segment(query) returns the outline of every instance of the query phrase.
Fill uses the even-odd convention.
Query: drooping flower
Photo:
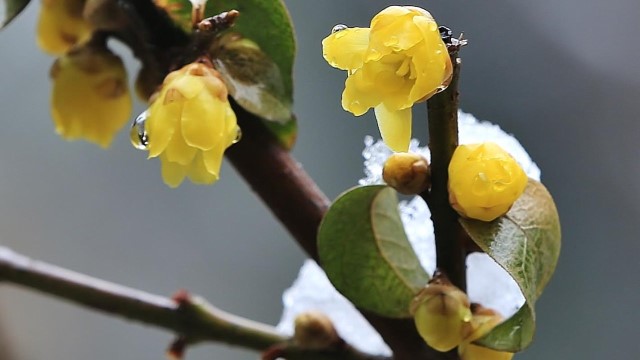
[[[347,28],[343,26],[336,27],[331,35],[323,40],[323,55],[330,65],[348,72],[342,99],[343,108],[357,116],[362,115],[373,107],[384,142],[393,150],[400,152],[407,151],[411,135],[411,107],[417,102],[423,101],[447,86],[452,76],[452,64],[446,46],[441,37],[438,26],[432,16],[425,10],[417,7],[403,6],[390,6],[379,13],[372,19],[370,28]]]
[[[444,274],[438,272],[427,286],[417,295],[412,304],[411,308],[415,324],[419,334],[430,347],[442,352],[448,351],[456,347],[463,342],[469,331],[472,317],[469,300],[465,293],[450,283]]]
[[[48,53],[56,55],[60,55],[65,53],[74,46],[78,44],[82,44],[90,38],[92,31],[92,27],[83,17],[83,10],[86,0],[43,0],[40,12],[37,28],[37,43],[42,50]]]
[[[529,179],[521,167],[511,155],[495,143],[486,142],[477,144],[460,145],[456,149],[449,165],[449,183],[450,201],[453,208],[463,216],[484,221],[491,221],[506,213],[512,205],[523,192]]]
[[[195,184],[211,184],[218,180],[223,154],[228,147],[237,141],[240,133],[235,114],[230,106],[227,89],[218,72],[208,65],[199,62],[187,65],[180,69],[171,73],[166,77],[158,94],[154,96],[145,125],[145,129],[148,142],[149,158],[160,157],[163,181],[170,187],[178,187],[186,176]]]
[[[502,322],[503,318],[495,311],[477,304],[472,305],[473,316],[471,323],[471,330],[468,335],[458,348],[458,352],[460,356],[461,360],[511,360],[514,354],[508,352],[504,352],[488,348],[473,344],[473,342],[488,334],[494,327]]]
[[[116,133],[124,126],[129,119],[132,107],[132,103],[127,84],[127,76],[126,71],[120,58],[105,47],[97,46],[87,46],[73,50],[55,61],[50,72],[53,82],[52,101],[51,110],[57,133],[68,140],[83,139],[97,144],[104,148],[108,147]]]

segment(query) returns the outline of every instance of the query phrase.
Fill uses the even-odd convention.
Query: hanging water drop
[[[232,144],[238,143],[241,140],[242,136],[242,131],[240,127],[235,128],[237,129],[236,135],[233,141],[232,140]]]
[[[145,129],[145,124],[148,114],[148,110],[146,110],[137,117],[134,121],[131,128],[130,133],[130,140],[135,149],[142,150],[147,150],[148,146],[148,137],[147,133]]]
[[[343,24],[338,24],[333,27],[331,31],[332,34],[338,32],[348,29],[348,26]]]

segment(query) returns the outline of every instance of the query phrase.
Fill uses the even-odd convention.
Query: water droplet
[[[237,127],[236,130],[236,135],[233,141],[232,140],[232,144],[238,143],[241,140],[242,136],[242,131],[240,127]]]
[[[444,85],[440,85],[438,88],[437,86],[435,93],[439,93],[447,89],[448,85],[448,84]]]
[[[148,150],[148,137],[147,133],[145,129],[145,124],[148,114],[148,110],[146,110],[137,117],[134,121],[131,128],[130,133],[130,140],[132,144],[136,149],[141,150]]]
[[[348,26],[343,24],[338,24],[333,27],[331,31],[332,34],[335,33],[348,29]]]

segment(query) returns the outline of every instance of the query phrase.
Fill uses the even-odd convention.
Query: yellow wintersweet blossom
[[[527,184],[528,179],[524,171],[512,156],[494,142],[484,142],[486,143],[462,145],[456,148],[448,168],[450,201],[452,206],[460,215],[470,218],[486,221],[491,221],[506,213],[523,192]]]
[[[104,148],[108,147],[117,131],[125,125],[130,117],[132,107],[132,103],[127,84],[127,75],[121,59],[104,47],[89,46],[76,49],[56,60],[51,69],[50,74],[53,81],[52,101],[51,110],[57,133],[68,140],[83,139],[97,144]]]
[[[416,296],[411,305],[411,310],[418,333],[429,346],[441,352],[446,352],[458,346],[464,339],[469,331],[472,315],[469,300],[466,294],[447,280],[443,282],[435,278]]]
[[[40,12],[37,28],[37,42],[40,48],[44,51],[51,54],[58,55],[64,54],[75,45],[83,43],[90,38],[92,31],[92,27],[83,17],[83,10],[86,0],[43,0]]]
[[[149,158],[160,157],[163,181],[170,187],[178,187],[186,176],[195,184],[211,184],[218,180],[223,155],[225,150],[238,140],[240,132],[235,115],[228,100],[227,88],[221,79],[221,75],[209,65],[197,62],[187,65],[180,69],[169,74],[165,79],[159,93],[153,97],[145,127],[148,142]]]
[[[338,25],[332,34],[323,40],[323,56],[330,65],[348,72],[342,99],[343,108],[357,116],[362,115],[373,107],[383,140],[393,151],[404,152],[408,150],[411,133],[411,108],[417,102],[423,101],[447,86],[452,76],[452,64],[446,47],[439,32],[438,26],[430,13],[421,8],[409,6],[390,6],[379,13],[372,19],[370,28],[349,28]]]
[[[497,325],[504,321],[498,313],[491,309],[485,308],[477,304],[473,304],[473,317],[471,321],[471,330],[463,342],[458,348],[458,352],[460,356],[461,360],[511,360],[514,354],[491,349],[473,344],[472,342],[477,340],[486,335]]]

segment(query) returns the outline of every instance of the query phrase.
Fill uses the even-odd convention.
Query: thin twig
[[[316,350],[300,349],[290,344],[290,339],[276,331],[274,327],[229,314],[217,308],[200,298],[189,296],[183,292],[174,299],[148,293],[88,276],[29,258],[4,247],[0,247],[0,282],[10,282],[65,299],[90,308],[169,330],[188,340],[189,344],[205,341],[223,342],[232,345],[262,351],[278,345],[285,349],[289,359],[312,359],[370,360],[381,358],[358,352],[348,346],[338,349],[322,349]]]

